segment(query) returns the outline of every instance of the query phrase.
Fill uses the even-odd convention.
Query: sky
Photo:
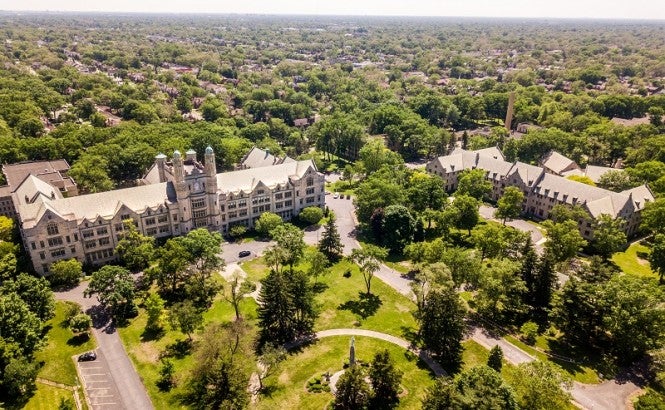
[[[652,19],[665,20],[665,5],[663,0],[465,0],[186,0],[0,0],[0,10],[136,12],[203,13],[278,14],[340,15],[442,16],[495,17],[599,18],[624,19]]]

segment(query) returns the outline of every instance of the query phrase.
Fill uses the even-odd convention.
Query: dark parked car
[[[86,352],[78,357],[78,361],[81,362],[92,361],[96,360],[97,356],[95,352]]]
[[[251,252],[248,250],[244,250],[239,252],[239,257],[241,258],[246,257],[251,255]]]

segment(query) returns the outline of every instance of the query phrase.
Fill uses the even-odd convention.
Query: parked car
[[[334,200],[335,199],[339,198],[339,193],[335,192],[333,196]]]
[[[96,353],[91,351],[92,352],[87,352],[83,354],[82,354],[78,357],[78,361],[81,362],[93,361],[96,360],[97,356]]]
[[[244,251],[240,251],[238,255],[239,255],[240,258],[246,257],[251,255],[251,252],[248,250],[242,250]]]

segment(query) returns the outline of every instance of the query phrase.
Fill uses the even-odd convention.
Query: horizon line
[[[267,13],[245,12],[197,11],[140,11],[96,10],[60,10],[54,9],[32,10],[0,9],[0,13],[55,14],[108,14],[125,15],[129,14],[144,15],[158,15],[162,14],[175,15],[205,15],[228,16],[292,17],[354,17],[377,18],[421,18],[425,19],[448,18],[475,19],[494,19],[498,20],[505,19],[550,20],[583,20],[592,21],[596,20],[609,21],[658,22],[665,22],[665,18],[631,17],[590,17],[570,16],[566,17],[558,16],[519,16],[521,15],[507,16],[471,15],[429,15],[387,14],[340,14],[324,13],[320,14],[304,13]]]

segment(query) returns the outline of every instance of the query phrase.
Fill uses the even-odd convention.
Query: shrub
[[[538,325],[535,323],[530,321],[523,324],[520,329],[523,338],[527,344],[531,345],[535,344],[536,339],[538,335]]]

